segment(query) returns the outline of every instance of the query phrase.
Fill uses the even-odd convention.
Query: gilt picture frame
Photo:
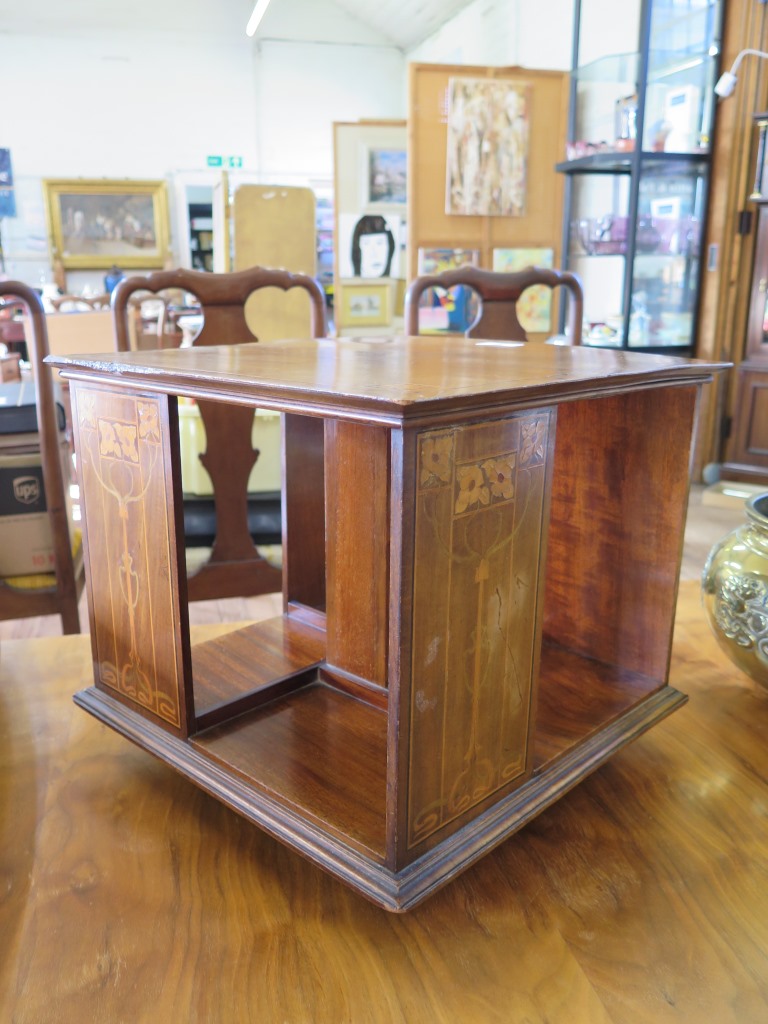
[[[65,269],[107,269],[116,264],[124,269],[152,269],[166,267],[169,256],[169,232],[167,190],[165,181],[146,181],[94,179],[45,179],[43,183],[52,261],[60,261]]]

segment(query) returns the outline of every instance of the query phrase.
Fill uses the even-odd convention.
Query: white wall
[[[489,0],[476,0],[425,42],[408,52],[408,61],[431,63],[482,64],[561,70],[570,69],[574,4],[572,0]]]
[[[85,28],[67,21],[64,37],[60,23],[42,30],[25,28],[12,19],[0,36],[0,146],[10,148],[17,191],[17,217],[1,221],[7,275],[35,285],[50,274],[41,179],[59,177],[166,179],[171,187],[178,172],[205,174],[208,154],[243,157],[242,179],[275,181],[286,174],[285,184],[332,178],[332,121],[405,115],[404,57],[396,48],[380,46],[377,35],[340,11],[331,0],[281,0],[268,15],[255,42],[243,30],[252,4],[221,0],[218,29],[212,28],[212,4],[197,4],[188,30],[182,25],[154,30],[147,18],[141,32],[116,24],[115,6],[102,0],[105,21],[101,28]],[[70,273],[67,285],[78,290],[85,282],[98,290],[104,272]],[[342,44],[284,41],[281,34],[288,28],[313,40],[342,39]],[[170,194],[172,236],[175,242],[175,204]],[[124,6],[123,25],[132,25],[130,4]]]

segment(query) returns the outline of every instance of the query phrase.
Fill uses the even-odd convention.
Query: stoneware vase
[[[702,581],[703,601],[709,622],[720,645],[734,663],[757,682],[768,688],[768,493],[755,496],[746,503],[746,522],[728,534],[712,548],[704,568]]]

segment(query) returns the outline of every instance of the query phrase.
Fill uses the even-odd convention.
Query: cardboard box
[[[55,570],[52,537],[47,508],[37,427],[34,388],[31,380],[27,378],[20,383],[3,383],[0,387],[0,577],[17,576],[51,572]],[[70,479],[69,448],[64,433],[64,410],[59,404],[56,411],[62,432],[60,449],[70,523],[72,516],[67,485]]]
[[[7,577],[51,572],[55,570],[52,537],[44,487],[40,453],[32,451],[11,453],[0,447],[0,577]],[[68,478],[67,458],[68,446],[62,442],[62,466],[66,482]],[[68,500],[69,519],[71,523],[71,507]]]

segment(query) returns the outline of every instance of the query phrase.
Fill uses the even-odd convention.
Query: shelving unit
[[[213,271],[213,204],[195,203],[189,205],[190,247],[192,268],[205,271]]]
[[[613,6],[604,0],[577,0],[576,7],[567,159],[556,166],[567,177],[563,245],[568,268],[581,275],[585,292],[585,345],[640,349],[645,351],[689,353],[694,345],[707,201],[711,139],[715,106],[714,86],[723,6],[721,0],[638,0],[622,7],[622,21],[616,22]],[[601,51],[605,38],[615,51]]]
[[[70,381],[81,479],[94,685],[75,696],[84,708],[273,835],[388,910],[409,909],[505,839],[623,746],[685,702],[667,681],[687,492],[689,455],[698,390],[718,367],[697,361],[535,344],[509,348],[472,339],[427,337],[272,342],[54,360]],[[192,646],[187,621],[177,399],[178,395],[277,410],[283,414],[283,615]]]

